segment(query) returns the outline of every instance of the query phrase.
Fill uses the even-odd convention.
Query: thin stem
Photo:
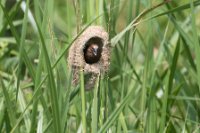
[[[83,71],[84,70],[80,69],[80,82],[81,92],[81,96],[82,110],[82,121],[83,133],[86,133],[86,126],[87,128],[86,123],[86,109],[85,104],[86,106],[85,102],[86,104],[85,99],[85,93],[84,82],[84,78]]]
[[[99,76],[98,74],[96,81],[94,93],[93,103],[92,112],[92,132],[95,133],[97,132],[98,118],[98,94],[99,80]]]

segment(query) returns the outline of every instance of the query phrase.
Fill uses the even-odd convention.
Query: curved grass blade
[[[25,10],[23,22],[22,27],[22,33],[20,41],[19,50],[19,62],[18,69],[17,78],[18,76],[17,81],[17,86],[16,99],[17,101],[18,95],[18,94],[20,82],[21,77],[22,63],[23,50],[25,42],[27,28],[28,18],[29,1],[30,0],[27,0],[26,4],[26,8]]]
[[[170,73],[168,81],[168,85],[166,89],[165,87],[164,97],[162,103],[162,110],[161,115],[162,113],[161,117],[160,128],[160,132],[163,132],[165,128],[167,114],[168,108],[168,99],[169,95],[171,92],[171,90],[173,86],[173,81],[175,73],[176,68],[179,55],[180,45],[180,37],[176,47],[173,58],[172,63],[170,69]]]
[[[13,127],[15,125],[16,121],[16,117],[15,110],[13,113],[13,109],[14,109],[12,105],[13,105],[11,101],[11,98],[10,98],[8,90],[10,89],[6,88],[6,87],[2,79],[0,79],[1,87],[2,85],[3,94],[5,99],[5,103],[8,114],[11,127]]]
[[[191,16],[192,16],[191,20],[192,18],[192,29],[194,44],[195,51],[196,57],[197,75],[197,80],[199,91],[200,94],[200,53],[199,55],[200,48],[199,37],[198,39],[197,28],[195,22],[196,18],[195,20],[196,16],[195,18],[194,5],[193,0],[190,0]]]
[[[53,124],[56,132],[60,133],[61,132],[60,115],[58,103],[58,96],[57,94],[55,82],[53,74],[53,70],[52,70],[50,61],[47,50],[43,36],[42,32],[37,22],[36,22],[40,38],[41,39],[42,49],[44,53],[44,57],[46,65],[46,67],[48,75],[47,77],[50,89],[51,105],[52,105],[53,115],[53,120],[54,118]]]

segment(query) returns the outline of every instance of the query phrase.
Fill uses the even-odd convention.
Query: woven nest
[[[78,84],[79,78],[79,70],[83,68],[84,74],[88,74],[90,75],[88,80],[85,85],[86,90],[90,89],[93,87],[97,77],[100,74],[102,74],[108,71],[110,62],[110,47],[108,39],[108,34],[102,27],[98,26],[90,26],[79,36],[71,46],[69,50],[68,61],[69,67],[72,68],[73,74],[73,83],[74,85]]]

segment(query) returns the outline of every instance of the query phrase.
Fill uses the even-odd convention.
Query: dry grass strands
[[[82,33],[72,45],[70,48],[68,58],[68,62],[71,69],[72,67],[73,75],[73,83],[74,85],[78,84],[79,80],[79,70],[82,69],[84,70],[84,74],[89,75],[89,78],[85,85],[86,90],[89,90],[94,87],[94,85],[98,75],[101,73],[102,74],[108,71],[109,66],[110,62],[110,45],[108,39],[108,34],[102,27],[98,26],[90,26]]]

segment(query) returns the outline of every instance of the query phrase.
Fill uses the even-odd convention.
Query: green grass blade
[[[18,12],[18,11],[20,8],[21,2],[23,1],[19,1],[18,3],[17,1],[17,5],[16,3],[15,5],[12,9],[11,7],[11,11],[7,14],[10,14],[10,18],[11,20],[15,17]],[[6,32],[4,31],[6,30],[9,23],[7,22],[9,21],[6,21],[3,26],[3,27],[0,32],[0,36],[1,35]],[[1,4],[4,6],[6,5]],[[2,11],[2,13],[3,13],[3,12]]]
[[[5,105],[8,112],[8,114],[11,126],[13,127],[15,125],[16,121],[16,116],[15,111],[13,112],[14,109],[12,105],[13,105],[13,104],[9,95],[9,91],[8,93],[9,88],[6,88],[6,87],[2,79],[0,79],[1,85],[2,88],[5,101]]]
[[[42,91],[40,91],[40,88],[38,91],[37,87],[38,89],[40,85],[42,72],[43,58],[43,53],[42,50],[39,56],[39,61],[36,73],[36,79],[34,85],[35,83],[35,92],[34,90],[35,94],[34,92],[35,95],[33,95],[37,98],[33,98],[33,106],[32,113],[31,124],[30,133],[33,133],[35,130],[36,125],[37,111],[38,107],[38,103],[37,96],[38,98],[40,94],[41,96]]]
[[[112,48],[113,47],[114,47],[125,34],[126,32],[132,29],[136,30],[135,29],[135,26],[138,21],[143,17],[152,11],[161,6],[171,1],[165,1],[152,7],[147,9],[142,12],[134,19],[130,22],[126,28],[125,28],[119,33],[111,39]]]
[[[53,120],[54,127],[56,132],[61,132],[60,115],[58,104],[58,98],[56,88],[55,82],[52,69],[51,70],[51,65],[47,50],[46,48],[44,39],[40,28],[37,22],[37,26],[41,41],[42,47],[42,49],[44,53],[44,57],[46,65],[47,73],[48,71],[48,76],[47,76],[50,89],[51,104],[52,106],[53,111],[53,115],[54,121]]]
[[[182,5],[180,6],[167,11],[163,13],[158,14],[152,17],[153,18],[159,17],[164,15],[168,15],[168,14],[180,11],[185,10],[190,8],[190,3],[186,3],[188,4]],[[199,6],[200,5],[200,1],[199,0],[195,0],[197,1],[193,2],[194,4],[194,6]]]
[[[92,107],[92,124],[91,122],[92,126],[92,132],[95,133],[98,131],[98,117],[99,119],[98,114],[98,107],[99,109],[98,104],[98,96],[99,82],[99,75],[98,78],[97,77],[95,87],[93,91],[94,91],[94,95]],[[102,89],[104,89],[103,87]]]
[[[86,104],[85,95],[84,80],[83,70],[80,70],[80,84],[81,94],[81,98],[82,112],[82,132],[85,133],[87,132],[86,117]]]
[[[19,87],[19,95],[18,93],[19,97],[18,95],[19,108],[22,113],[26,108],[27,104],[26,103],[25,97],[23,93]],[[31,124],[30,119],[30,115],[28,111],[26,111],[25,113],[24,111],[23,119],[25,124],[26,130],[27,132],[30,128]]]
[[[124,133],[128,133],[127,125],[124,117],[124,114],[121,112],[119,116],[119,120],[121,125],[122,125],[123,131]]]
[[[197,29],[195,22],[196,18],[195,20],[196,17],[195,16],[194,7],[193,0],[190,0],[191,13],[192,19],[192,29],[194,44],[195,51],[196,57],[197,75],[197,80],[199,81],[197,81],[199,88],[199,93],[200,91],[200,55],[199,53],[200,49],[200,45],[198,36],[197,32],[196,28]]]
[[[168,109],[168,99],[169,95],[171,92],[173,85],[173,79],[175,78],[173,78],[175,74],[177,63],[179,55],[180,45],[180,38],[179,41],[177,44],[174,54],[170,70],[170,76],[169,74],[168,85],[166,89],[165,87],[164,97],[162,103],[162,110],[161,115],[162,113],[161,117],[160,128],[160,132],[164,132],[165,128],[167,115]]]
[[[114,123],[117,117],[118,117],[122,110],[128,103],[130,99],[133,95],[134,94],[134,90],[132,90],[128,93],[129,94],[124,97],[124,98],[118,106],[110,115],[107,120],[103,125],[98,132],[99,133],[106,132],[110,126]]]
[[[5,112],[5,108],[3,102],[4,102],[3,99],[0,103],[0,113],[1,111],[0,118],[0,131],[2,131],[2,129],[4,121]]]
[[[18,74],[17,75],[18,79],[17,80],[17,85],[16,100],[17,100],[19,88],[21,76],[22,64],[23,49],[24,47],[26,35],[27,28],[28,16],[29,4],[29,0],[27,0],[26,4],[26,8],[25,10],[23,22],[22,27],[22,34],[20,39],[19,58]]]
[[[43,111],[41,109],[39,116],[38,124],[37,129],[37,133],[43,133]]]

